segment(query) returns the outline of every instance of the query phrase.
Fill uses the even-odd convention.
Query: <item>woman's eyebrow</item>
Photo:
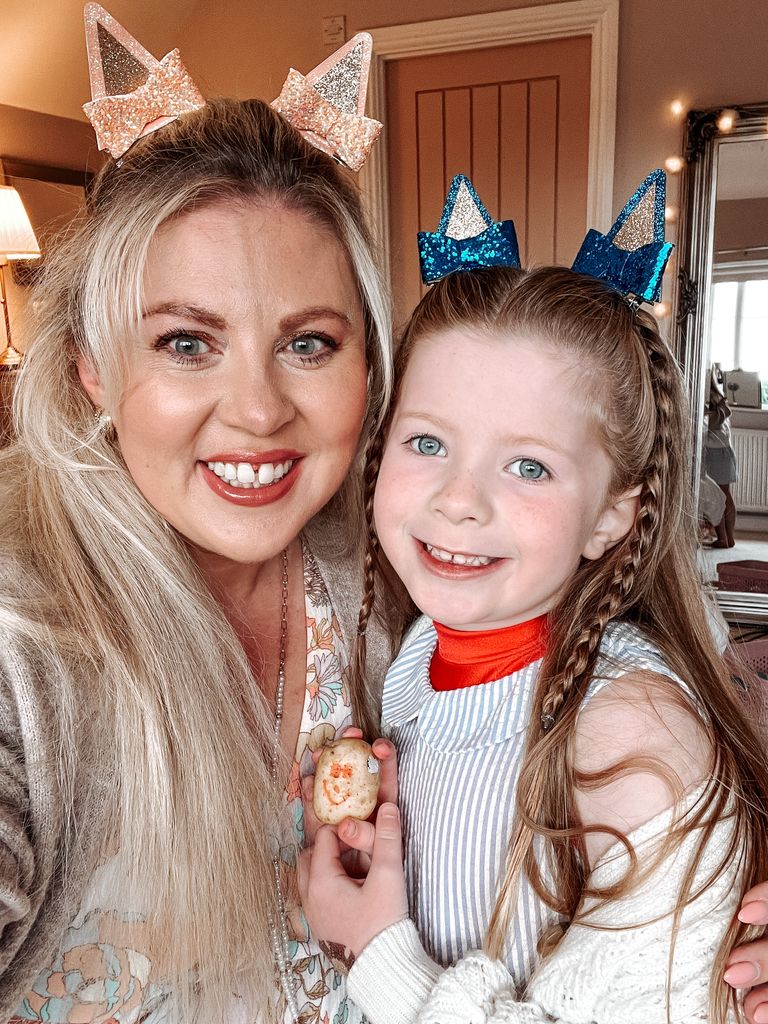
[[[207,309],[193,305],[165,302],[152,307],[143,313],[143,320],[156,315],[168,314],[194,320],[216,330],[223,330],[227,325],[226,320],[219,315]]]
[[[301,327],[313,319],[326,319],[330,318],[338,320],[347,327],[353,327],[353,321],[349,315],[337,309],[327,306],[312,306],[285,317],[280,321],[280,328],[283,333],[288,333]]]

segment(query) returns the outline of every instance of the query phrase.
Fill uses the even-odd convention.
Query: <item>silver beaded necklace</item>
[[[297,1021],[300,1013],[290,958],[288,951],[287,911],[281,878],[281,860],[278,846],[273,857],[273,863],[277,909],[277,920],[272,920],[272,942],[274,958],[278,969],[281,985],[293,1022]],[[288,605],[288,559],[287,548],[281,552],[281,613],[279,659],[275,702],[274,735],[271,768],[271,775],[274,785],[278,786],[278,767],[280,752],[280,739],[283,714],[286,677],[285,666],[286,660]]]

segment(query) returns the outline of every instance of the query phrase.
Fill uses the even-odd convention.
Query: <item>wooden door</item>
[[[387,62],[386,94],[390,200],[390,251],[396,322],[402,323],[422,294],[416,244],[417,230],[436,230],[451,179],[459,172],[468,175],[493,219],[514,219],[523,265],[554,263],[571,264],[589,226],[586,222],[591,56],[591,40],[587,37],[571,38],[417,57]]]

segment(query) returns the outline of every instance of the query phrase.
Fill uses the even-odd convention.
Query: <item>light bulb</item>
[[[684,161],[682,157],[678,155],[668,157],[665,161],[665,167],[670,173],[675,174],[680,172],[684,166]]]
[[[666,222],[670,223],[674,223],[677,219],[677,207],[670,205],[666,205],[664,211],[664,218]]]
[[[670,105],[670,109],[672,113],[675,117],[680,117],[683,113],[685,108],[683,102],[679,99],[675,99]]]
[[[720,132],[726,133],[731,131],[738,115],[736,111],[730,108],[726,108],[721,113],[717,121],[717,126]]]

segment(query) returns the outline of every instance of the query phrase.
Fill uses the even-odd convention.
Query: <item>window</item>
[[[762,261],[758,264],[721,266],[714,269],[710,362],[719,364],[723,370],[740,369],[759,373],[762,384],[762,405],[768,405],[768,265]]]

